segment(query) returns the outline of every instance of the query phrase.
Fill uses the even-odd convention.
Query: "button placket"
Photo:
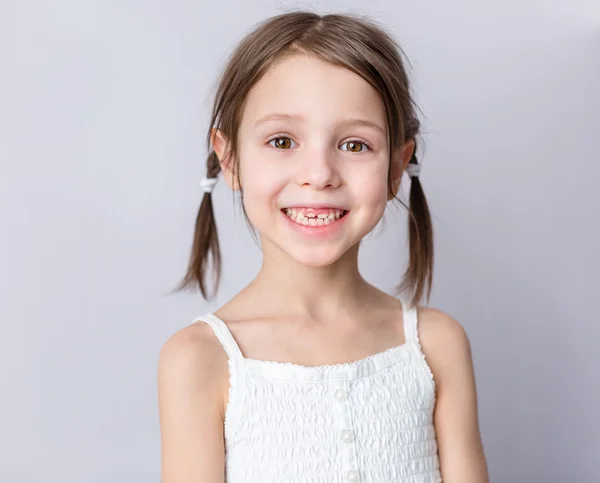
[[[347,481],[352,482],[358,482],[359,480],[359,475],[357,471],[355,470],[349,470],[346,475],[346,477]]]
[[[335,383],[332,392],[335,417],[337,427],[337,431],[341,442],[340,447],[342,454],[342,463],[344,475],[344,479],[349,482],[360,482],[360,474],[357,467],[355,444],[355,436],[352,423],[350,409],[350,394],[349,381],[340,381]]]
[[[348,398],[348,392],[346,388],[342,387],[338,387],[334,392],[335,397],[338,401],[343,402],[347,400]]]

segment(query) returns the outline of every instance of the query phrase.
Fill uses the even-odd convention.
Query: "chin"
[[[306,266],[316,268],[326,267],[332,265],[342,258],[344,253],[340,251],[325,251],[321,252],[313,250],[288,252],[289,256],[299,263]]]

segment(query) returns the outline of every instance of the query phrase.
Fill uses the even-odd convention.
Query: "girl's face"
[[[272,67],[251,90],[247,98],[239,133],[239,157],[240,177],[244,195],[244,205],[251,223],[260,232],[263,249],[273,255],[284,253],[306,266],[325,266],[334,263],[374,228],[382,217],[388,200],[388,172],[390,168],[385,108],[378,93],[362,78],[348,70],[307,55],[295,55],[283,59]],[[406,154],[396,157],[391,166],[393,179],[400,179],[404,162],[408,162],[412,149],[406,150]],[[223,139],[219,133],[213,144],[218,155],[223,146]]]

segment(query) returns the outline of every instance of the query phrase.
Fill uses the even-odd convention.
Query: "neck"
[[[352,311],[360,303],[360,299],[371,294],[370,286],[361,276],[358,269],[358,253],[359,245],[357,244],[345,253],[341,258],[331,265],[319,267],[307,266],[282,253],[275,253],[271,250],[264,256],[261,270],[249,288],[256,297],[265,300],[270,300],[271,307],[277,312],[282,311],[315,319],[329,319],[338,315]]]

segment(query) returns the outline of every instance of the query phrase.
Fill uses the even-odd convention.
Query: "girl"
[[[216,312],[201,317],[171,337],[162,348],[159,365],[159,395],[163,483],[343,482],[482,483],[489,481],[479,431],[472,361],[467,336],[457,321],[442,312],[417,305],[424,295],[430,296],[433,261],[431,220],[419,179],[419,166],[415,152],[419,124],[404,67],[395,41],[371,21],[352,16],[294,12],[267,19],[242,40],[227,64],[217,91],[207,140],[210,148],[190,263],[181,288],[197,283],[204,297],[209,296],[208,262],[219,276],[220,254],[210,194],[220,175],[241,197],[244,214],[259,234],[264,259],[259,273],[250,284]],[[392,297],[366,282],[357,270],[360,241],[378,224],[389,201],[397,200],[403,172],[411,177],[409,216],[409,264],[400,288],[412,296]]]

